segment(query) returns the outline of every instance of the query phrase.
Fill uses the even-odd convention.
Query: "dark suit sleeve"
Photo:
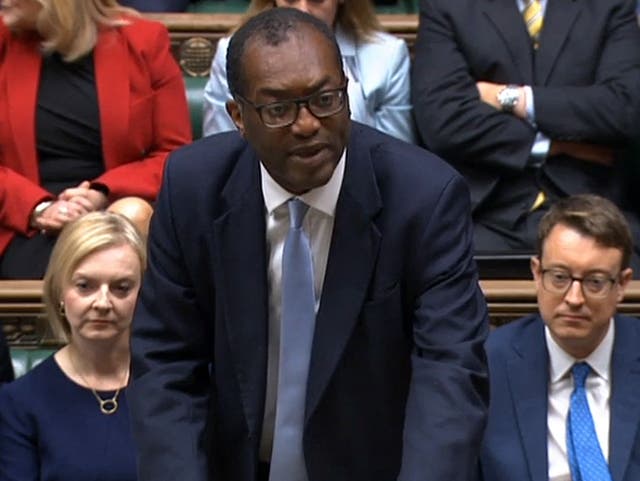
[[[488,401],[488,380],[486,358],[483,345],[488,333],[488,316],[485,300],[479,287],[471,245],[472,233],[469,212],[469,197],[467,189],[461,178],[455,176],[443,190],[437,202],[425,216],[424,228],[417,244],[415,258],[417,289],[411,296],[416,299],[412,316],[414,347],[410,388],[406,409],[401,472],[398,481],[470,481],[476,476],[480,445],[486,421]]]
[[[606,19],[599,31],[595,28],[587,34],[602,37],[593,69],[593,81],[589,84],[558,86],[533,86],[536,122],[541,131],[552,138],[599,143],[625,142],[635,138],[640,118],[640,34],[635,13],[636,0],[617,0],[602,5],[614,4],[602,12]],[[556,63],[566,62],[570,68],[574,61],[577,69],[584,69],[577,62],[584,61],[584,46],[578,37],[567,42]]]
[[[447,0],[421,0],[420,23],[416,42],[412,78],[412,100],[419,132],[426,145],[439,155],[448,160],[482,166],[518,171],[524,168],[530,155],[536,132],[530,124],[511,115],[503,113],[481,101],[471,71],[461,47],[457,42],[457,35],[448,5],[458,3]]]
[[[132,428],[138,451],[138,465],[139,481],[208,481],[205,447],[205,435],[209,382],[209,341],[212,337],[203,315],[195,301],[193,281],[188,274],[175,226],[176,213],[172,204],[172,176],[169,162],[160,196],[155,209],[149,237],[149,261],[133,322],[132,344],[132,384],[128,393],[132,416]]]
[[[0,384],[14,380],[14,373],[11,360],[9,349],[7,345],[6,341],[0,328]]]
[[[38,455],[39,450],[38,441],[35,434],[37,430],[33,419],[24,408],[24,402],[22,403],[7,389],[0,388],[0,478],[4,481],[35,481],[41,479]]]

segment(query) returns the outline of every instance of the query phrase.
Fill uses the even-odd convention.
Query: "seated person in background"
[[[348,79],[349,106],[352,119],[371,126],[385,133],[409,142],[416,142],[410,102],[410,59],[406,42],[381,30],[371,0],[252,0],[242,23],[262,11],[276,7],[292,7],[306,12],[320,19],[333,28],[341,51],[345,73]],[[226,56],[230,37],[220,39],[212,62],[211,73],[204,92],[204,111],[203,132],[204,136],[236,129],[226,107],[227,102],[232,100],[227,81]]]
[[[475,247],[478,252],[520,250],[534,251],[538,221],[554,202],[569,195],[591,193],[606,197],[625,210],[627,206],[622,162],[617,162],[616,149],[624,150],[637,136],[640,113],[640,37],[635,11],[636,0],[586,0],[577,2],[554,0],[508,0],[488,2],[473,0],[422,0],[412,79],[412,98],[419,134],[426,145],[454,165],[465,177],[470,185],[475,229]],[[628,214],[635,242],[640,241],[639,224],[636,215]]]
[[[485,481],[577,481],[636,481],[640,479],[640,353],[640,320],[616,314],[616,305],[621,301],[632,274],[629,264],[632,247],[630,231],[623,215],[609,200],[593,195],[580,195],[559,200],[544,216],[539,227],[538,254],[530,262],[536,286],[539,312],[492,331],[486,346],[489,359],[491,390],[490,412],[481,455],[481,478]],[[592,478],[585,469],[590,463]]]
[[[14,373],[10,355],[9,349],[7,345],[6,340],[2,331],[2,325],[0,322],[0,384],[14,380]]]
[[[136,9],[143,12],[182,12],[186,11],[190,3],[194,3],[196,0],[120,0],[122,5]]]
[[[171,54],[168,32],[162,24],[143,19],[134,11],[119,6],[115,0],[16,0],[3,3],[0,27],[0,278],[41,278],[57,233],[67,223],[88,212],[102,209],[118,198],[134,196],[153,202],[159,189],[165,158],[171,150],[191,141],[190,121],[181,71]]]
[[[0,388],[0,478],[4,481],[45,481],[50,480],[83,481],[96,478],[105,481],[136,481],[135,452],[130,432],[125,387],[128,383],[130,358],[129,351],[130,325],[146,259],[145,243],[130,222],[120,215],[103,211],[87,214],[64,228],[53,250],[44,281],[44,300],[49,319],[56,333],[68,340],[68,344],[24,376]]]

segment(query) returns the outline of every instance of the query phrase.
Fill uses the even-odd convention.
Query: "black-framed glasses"
[[[347,96],[346,93],[347,87],[346,82],[343,86],[333,89],[323,90],[307,96],[286,100],[262,104],[256,104],[238,94],[234,95],[238,98],[255,109],[264,125],[270,128],[278,128],[290,126],[297,120],[299,113],[300,107],[304,105],[316,118],[325,118],[334,115],[343,110]]]
[[[561,296],[565,296],[575,281],[580,283],[582,292],[585,297],[594,298],[604,298],[608,296],[612,288],[618,281],[619,275],[612,277],[603,273],[590,273],[583,277],[577,277],[572,275],[566,270],[554,268],[555,269],[542,269],[541,271],[543,288],[549,292]]]

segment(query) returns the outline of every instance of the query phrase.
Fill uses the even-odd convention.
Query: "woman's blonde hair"
[[[65,61],[72,62],[88,54],[96,46],[99,28],[120,26],[128,23],[124,16],[139,16],[138,11],[118,5],[117,0],[38,0],[42,7],[37,20],[37,31],[44,39],[42,43],[45,53],[57,52],[61,54]]]
[[[347,32],[353,35],[357,41],[363,41],[371,39],[377,31],[383,30],[374,10],[371,0],[343,0],[338,6],[335,23]],[[245,23],[248,19],[267,9],[274,8],[275,4],[274,0],[251,0],[250,4],[245,15],[242,20],[241,25]]]
[[[146,245],[136,228],[122,215],[105,211],[97,211],[85,215],[64,227],[53,249],[44,279],[43,288],[43,298],[47,316],[54,334],[60,339],[67,341],[70,335],[70,326],[61,308],[61,302],[64,290],[70,282],[74,272],[82,261],[93,253],[112,247],[127,245],[131,246],[139,259],[142,272],[146,266]]]

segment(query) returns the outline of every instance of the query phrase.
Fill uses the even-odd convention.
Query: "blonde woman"
[[[88,212],[103,209],[117,199],[132,196],[153,202],[159,189],[165,158],[170,151],[191,140],[190,122],[181,71],[171,54],[168,32],[162,24],[143,19],[133,10],[122,7],[114,0],[0,0],[0,180],[0,199],[6,199],[0,210],[0,278],[42,278],[57,233],[69,222]]]
[[[383,31],[377,19],[371,0],[252,0],[243,22],[264,10],[276,7],[292,7],[306,12],[322,20],[333,28],[342,55],[345,72],[348,79],[348,93],[351,118],[408,142],[416,142],[410,102],[410,90],[409,81],[410,59],[406,42]],[[207,135],[236,129],[226,109],[226,102],[231,100],[226,75],[226,54],[229,41],[228,37],[220,40],[212,63],[210,77],[204,91],[204,113],[203,134]]]
[[[136,481],[135,454],[131,436],[125,390],[129,376],[129,341],[132,316],[146,261],[145,245],[137,230],[122,215],[95,211],[65,226],[53,251],[44,282],[44,298],[49,319],[54,329],[68,344],[24,376],[0,389],[0,478],[4,481],[85,481],[91,479],[106,481]]]

